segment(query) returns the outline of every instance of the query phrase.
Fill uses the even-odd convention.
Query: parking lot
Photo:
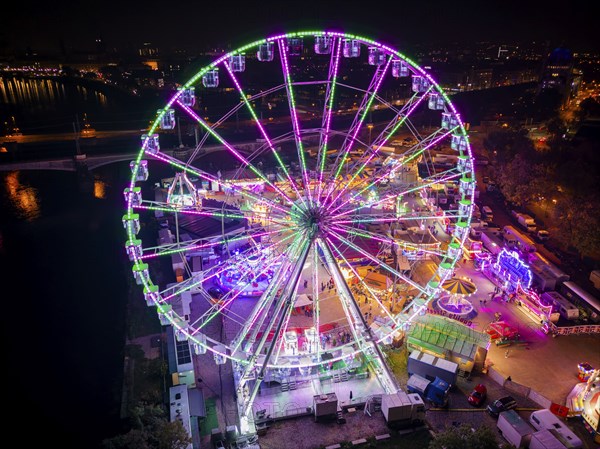
[[[416,433],[403,435],[389,429],[381,412],[376,412],[369,416],[361,408],[349,413],[343,413],[346,420],[345,424],[329,423],[315,423],[312,416],[308,416],[272,423],[266,434],[258,440],[263,449],[274,449],[284,447],[293,447],[299,449],[315,449],[363,438],[373,440],[375,436],[389,434],[391,439],[405,440],[414,447],[425,447],[426,442],[422,434]],[[495,430],[498,443],[506,443],[496,427],[497,419],[487,413],[486,408],[489,403],[508,394],[518,402],[516,410],[523,419],[527,421],[531,412],[540,409],[539,405],[527,398],[513,392],[497,383],[486,375],[477,375],[468,380],[460,378],[450,394],[449,404],[447,408],[439,409],[428,406],[426,413],[426,426],[433,435],[448,427],[466,424],[475,429],[483,425]],[[598,444],[594,443],[591,436],[580,419],[574,418],[566,422],[584,443],[583,449],[598,449]],[[474,407],[468,403],[467,396],[478,383],[487,387],[487,397],[482,406]]]

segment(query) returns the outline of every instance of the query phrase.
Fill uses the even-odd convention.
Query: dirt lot
[[[363,410],[356,410],[355,412],[345,413],[346,423],[338,425],[335,421],[326,423],[315,423],[312,416],[275,422],[268,430],[266,435],[259,438],[260,449],[279,449],[286,447],[297,449],[314,449],[321,448],[338,443],[349,442],[362,438],[368,439],[373,438],[377,435],[390,434],[394,440],[412,438],[408,436],[398,436],[397,432],[388,429],[381,412],[374,413],[372,417],[364,414]]]

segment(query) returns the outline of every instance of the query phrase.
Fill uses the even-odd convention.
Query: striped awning
[[[476,292],[477,288],[471,281],[461,278],[452,278],[445,281],[441,284],[441,288],[450,293],[456,295],[469,296]]]

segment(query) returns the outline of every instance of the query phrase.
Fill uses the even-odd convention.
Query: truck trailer
[[[407,390],[411,393],[418,393],[424,400],[429,402],[438,407],[446,407],[448,403],[450,384],[438,377],[431,381],[417,374],[413,374],[408,380],[407,385]]]
[[[417,374],[433,382],[437,376],[452,386],[456,384],[456,382],[458,371],[458,364],[414,349],[408,357],[407,368],[408,375],[411,376]]]
[[[521,418],[515,410],[508,410],[500,413],[497,424],[498,429],[501,435],[511,444],[517,448],[527,448],[531,439],[531,436],[534,430],[526,421]]]

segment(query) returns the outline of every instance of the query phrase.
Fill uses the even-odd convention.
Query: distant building
[[[555,90],[559,92],[562,98],[563,107],[567,105],[571,99],[575,97],[580,81],[580,76],[574,69],[574,59],[571,51],[562,47],[560,47],[553,50],[548,56],[544,64],[540,78],[538,92],[540,93],[547,90]]]

